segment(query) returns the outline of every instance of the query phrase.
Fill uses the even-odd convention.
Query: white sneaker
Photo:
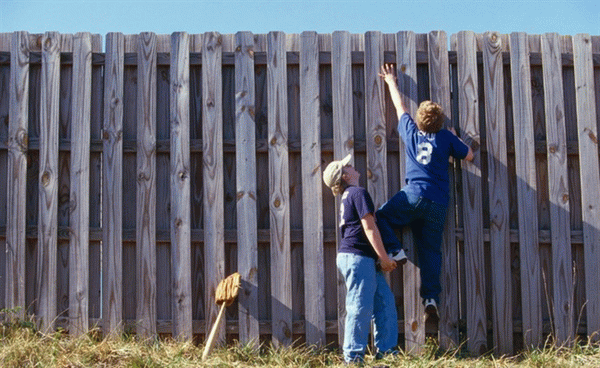
[[[396,261],[398,265],[402,265],[406,263],[407,262],[407,258],[405,253],[403,249],[398,250],[394,251],[393,251],[387,255],[393,260]]]
[[[435,299],[431,298],[425,300],[425,311],[428,316],[429,317],[433,317],[437,319],[439,318],[439,316],[437,306]]]

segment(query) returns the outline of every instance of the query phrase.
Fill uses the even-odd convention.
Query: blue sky
[[[240,31],[250,31],[256,33],[266,33],[270,31],[282,31],[286,33],[299,33],[303,31],[316,31],[320,33],[330,33],[336,30],[345,30],[355,34],[377,29],[387,34],[402,30],[411,30],[417,33],[426,33],[432,30],[445,30],[449,35],[462,30],[471,30],[476,32],[495,31],[506,33],[521,31],[534,34],[554,32],[564,35],[587,33],[591,35],[600,35],[600,1],[596,0],[461,0],[356,1],[316,0],[293,1],[279,0],[263,1],[257,0],[208,1],[176,0],[107,0],[103,1],[69,0],[0,0],[0,32],[24,30],[34,33],[41,33],[45,31],[58,31],[62,33],[73,33],[85,31],[104,35],[109,32],[138,33],[144,31],[151,31],[160,34],[169,34],[175,31],[186,31],[191,34],[215,31],[225,34]]]

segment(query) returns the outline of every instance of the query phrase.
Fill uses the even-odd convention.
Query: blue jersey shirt
[[[340,218],[341,240],[339,250],[340,253],[352,253],[377,259],[377,256],[364,231],[362,224],[361,219],[370,213],[374,214],[374,205],[371,197],[365,188],[354,186],[348,186],[343,193],[340,208]]]
[[[448,165],[450,156],[459,159],[464,159],[469,151],[469,147],[451,132],[443,128],[436,133],[427,133],[420,131],[412,118],[408,113],[404,113],[398,123],[398,131],[405,145],[406,155],[406,185],[402,190],[413,193],[439,203],[447,205],[449,198],[449,188]]]

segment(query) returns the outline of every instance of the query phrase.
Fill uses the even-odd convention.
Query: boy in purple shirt
[[[346,317],[343,349],[345,362],[362,362],[368,342],[371,319],[374,323],[374,342],[378,355],[394,353],[396,348],[398,335],[395,299],[386,281],[382,271],[390,271],[396,268],[396,261],[390,258],[386,252],[378,229],[375,223],[373,202],[368,192],[359,185],[360,174],[350,165],[351,155],[347,155],[344,159],[331,162],[324,171],[323,178],[326,185],[331,188],[334,195],[341,195],[340,217],[341,239],[336,259],[337,267],[344,277],[347,290],[346,301]],[[403,251],[399,246],[400,252],[399,262],[407,261]],[[380,268],[376,265],[379,258]]]
[[[473,151],[453,132],[442,128],[444,117],[442,108],[436,103],[429,101],[423,101],[418,108],[416,123],[408,113],[400,96],[393,69],[390,64],[382,66],[380,76],[388,85],[391,97],[397,112],[399,133],[405,145],[406,159],[406,185],[376,212],[377,221],[385,247],[398,247],[400,243],[393,230],[410,224],[413,234],[420,267],[421,281],[420,293],[428,315],[438,317],[437,306],[441,289],[439,278],[441,265],[441,245],[444,225],[449,197],[448,163],[451,156],[458,159],[473,160]]]

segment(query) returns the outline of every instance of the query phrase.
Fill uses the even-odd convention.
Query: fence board
[[[284,32],[269,32],[268,36],[267,55],[268,130],[269,152],[270,225],[271,235],[271,300],[273,328],[273,342],[275,346],[288,345],[292,342],[292,309],[291,276],[290,238],[289,187],[288,140],[287,72],[287,60],[285,48],[286,38]]]
[[[579,158],[581,178],[581,187],[585,265],[585,283],[587,322],[588,337],[595,333],[594,339],[598,340],[600,329],[600,282],[600,272],[593,272],[600,264],[600,217],[597,212],[600,207],[600,197],[594,193],[600,186],[600,174],[598,158],[598,138],[597,117],[594,96],[594,71],[592,57],[592,44],[590,36],[582,34],[574,36],[573,43],[577,119],[578,130]]]
[[[504,80],[502,56],[503,43],[500,35],[495,32],[485,32],[483,39],[483,60],[484,66],[486,135],[488,154],[488,181],[490,229],[490,243],[492,264],[491,275],[493,288],[492,293],[492,304],[494,340],[497,353],[501,355],[513,353],[513,333],[511,275],[511,266],[509,232],[508,164],[504,91]]]
[[[170,170],[171,206],[171,261],[172,283],[173,288],[172,303],[173,336],[180,338],[191,338],[192,334],[191,291],[190,214],[189,208],[190,194],[189,115],[189,35],[184,32],[176,32],[171,35],[170,102],[171,148]]]
[[[70,201],[71,211],[70,223],[69,292],[69,318],[70,322],[69,331],[76,336],[87,332],[88,328],[89,284],[89,220],[90,152],[91,84],[92,52],[91,35],[87,33],[79,33],[75,36],[73,56],[72,116],[71,139],[72,140]]]
[[[206,297],[205,302],[206,311],[205,318],[210,326],[215,321],[218,313],[218,307],[214,302],[215,291],[218,283],[225,275],[224,235],[223,182],[223,155],[222,142],[223,138],[222,81],[221,61],[222,55],[221,35],[209,32],[204,34],[202,78],[203,102],[203,179],[204,187],[203,198],[204,217],[205,293]],[[224,338],[224,325],[220,326],[217,336],[221,342]]]
[[[238,32],[235,39],[236,45],[235,84],[236,106],[236,161],[237,213],[238,271],[242,276],[244,285],[239,296],[239,338],[242,343],[258,343],[259,339],[258,298],[258,271],[257,216],[257,182],[255,115],[254,36],[249,32]]]
[[[29,85],[29,34],[25,32],[14,32],[11,38],[11,59],[8,120],[8,143],[7,184],[6,188],[7,198],[5,258],[5,291],[4,308],[12,309],[20,306],[25,308],[25,285],[26,239],[25,235],[26,227],[26,193],[27,171]],[[19,314],[24,316],[24,309]]]
[[[103,330],[105,334],[119,334],[122,328],[121,324],[122,318],[122,196],[123,179],[122,174],[123,94],[124,56],[124,36],[119,33],[108,33],[106,40],[106,49],[104,121],[103,134],[103,171],[102,208],[103,236],[102,241],[103,247],[102,256],[103,324]]]
[[[556,340],[559,344],[568,343],[574,336],[572,264],[570,237],[569,192],[567,165],[565,119],[560,40],[557,34],[544,34],[541,40],[544,82],[544,89],[548,158],[548,174],[550,205],[552,244],[553,296],[553,314]]]
[[[156,131],[156,118],[157,38],[155,34],[147,32],[139,34],[138,41],[138,62],[137,74],[138,78],[137,101],[137,153],[136,220],[136,306],[137,334],[142,337],[148,337],[156,334],[156,276]]]
[[[534,139],[531,75],[528,38],[526,34],[518,32],[510,35],[513,120],[514,127],[517,185],[517,201],[519,221],[519,245],[521,280],[521,297],[524,343],[526,347],[540,345],[542,336],[541,287],[539,246],[538,239],[538,228],[536,167]]]
[[[473,355],[482,354],[487,351],[485,297],[484,272],[483,236],[482,196],[481,170],[480,137],[478,113],[477,65],[476,60],[476,42],[474,32],[458,32],[457,39],[458,73],[459,93],[459,121],[461,132],[466,143],[473,148],[474,158],[472,162],[464,161],[462,165],[463,195],[463,209],[465,218],[469,220],[469,231],[465,233],[464,245],[465,249],[465,270],[467,286],[466,290],[467,332],[467,345],[469,352]]]
[[[300,74],[301,144],[302,188],[303,235],[305,315],[306,325],[306,344],[311,345],[325,345],[325,309],[323,235],[323,218],[321,160],[321,123],[320,119],[318,41],[316,32],[302,32],[300,42]]]
[[[459,303],[458,294],[458,262],[455,238],[455,221],[454,209],[455,205],[454,192],[454,173],[451,167],[449,171],[450,187],[450,197],[446,222],[444,230],[444,240],[442,246],[442,267],[441,274],[442,292],[440,296],[440,306],[439,339],[441,347],[446,348],[458,345],[458,322],[459,314],[458,307]],[[451,126],[451,117],[449,69],[446,32],[440,31],[433,31],[428,34],[429,77],[430,81],[430,99],[438,103],[443,108],[448,119],[445,124],[446,128]]]
[[[405,350],[412,354],[419,355],[425,342],[424,307],[419,293],[421,281],[416,252],[410,228],[406,227],[402,232],[402,241],[409,260],[403,267],[404,295],[404,318]],[[396,34],[396,68],[399,92],[404,103],[412,117],[416,113],[418,102],[417,77],[416,40],[414,32],[410,31],[403,31]],[[400,138],[399,143],[399,178],[403,184],[406,174],[406,158],[404,144]]]
[[[351,46],[350,33],[342,31],[335,31],[332,37],[332,87],[333,109],[333,134],[334,146],[333,159],[339,160],[349,154],[353,154],[354,133],[353,128],[352,70],[350,45]],[[337,298],[338,340],[340,347],[343,343],[345,319],[346,315],[345,308],[346,289],[343,275],[338,270],[337,275]],[[340,203],[340,198],[336,196],[335,203],[336,245],[340,243],[339,213]],[[350,163],[354,165],[354,157]]]

